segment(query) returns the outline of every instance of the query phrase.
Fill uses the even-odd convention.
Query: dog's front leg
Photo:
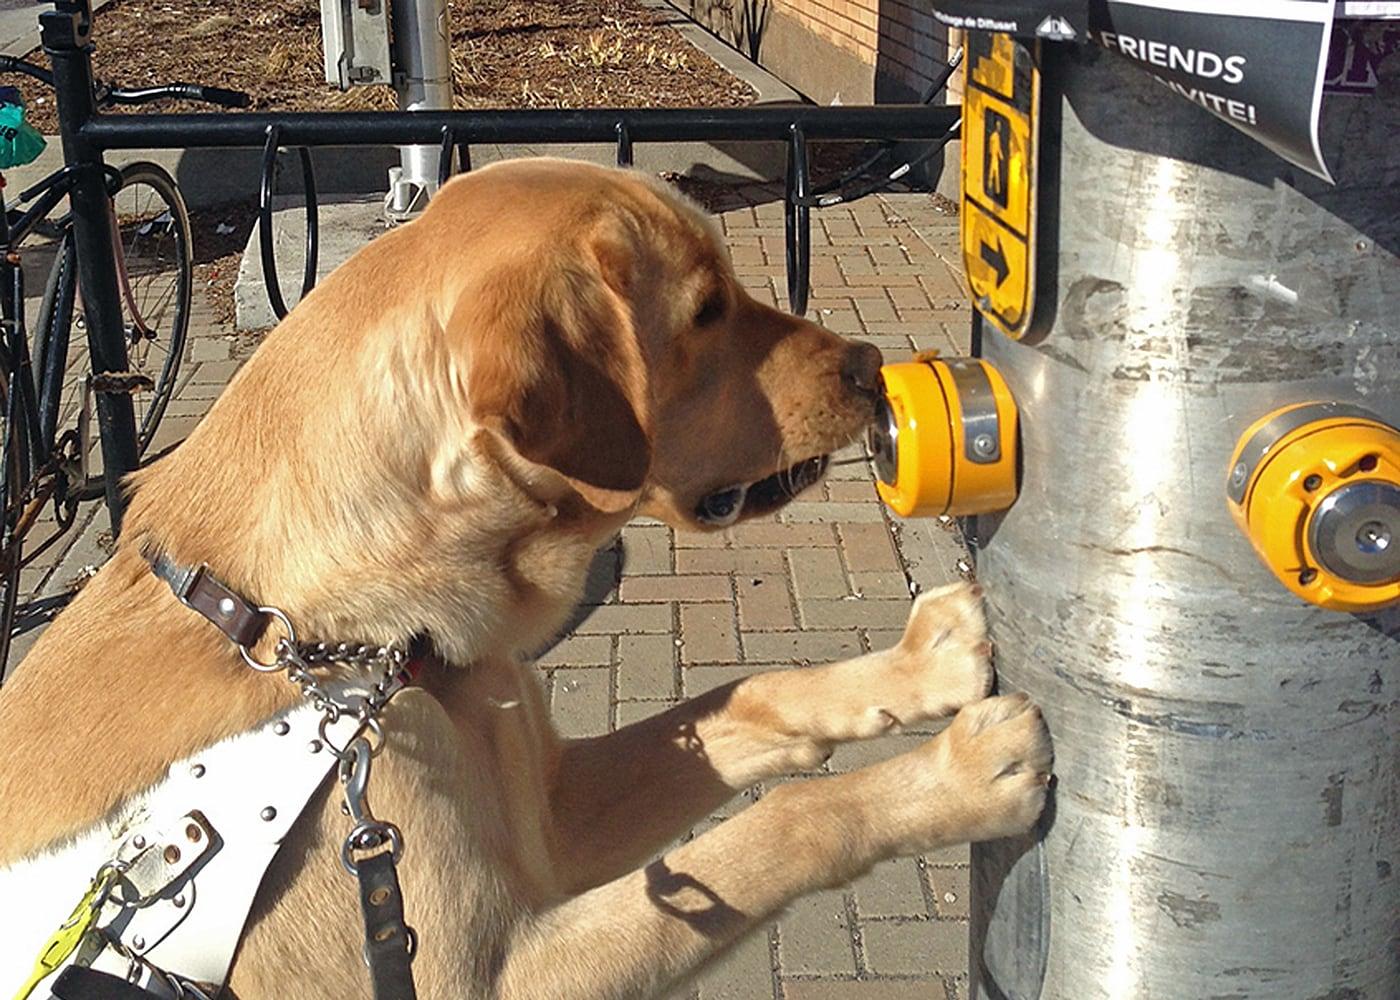
[[[800,894],[852,880],[886,857],[919,853],[957,842],[1018,834],[1030,828],[1043,807],[1050,763],[1049,741],[1038,711],[1020,695],[986,700],[964,709],[947,730],[914,751],[845,775],[789,783],[774,789],[750,808],[649,865],[555,907],[518,929],[505,956],[495,994],[498,1000],[568,997],[572,1000],[611,1000],[650,996],[684,978]]]
[[[830,666],[769,672],[744,678],[605,736],[562,744],[554,771],[551,794],[556,853],[569,888],[575,891],[605,882],[643,862],[737,793],[758,780],[819,766],[837,743],[879,736],[896,728],[949,716],[988,693],[992,677],[978,590],[958,583],[918,598],[899,645]]]

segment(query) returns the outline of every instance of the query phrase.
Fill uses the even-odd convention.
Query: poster
[[[1341,19],[1334,22],[1324,81],[1324,94],[1366,97],[1374,94],[1379,83],[1378,71],[1382,62],[1400,49],[1400,16],[1392,21],[1380,19],[1355,20]]]
[[[1374,2],[1374,0],[1339,0],[1337,7],[1337,16],[1344,18],[1400,19],[1400,3],[1393,0],[1385,0],[1385,2]]]
[[[1347,78],[1364,79],[1365,51],[1338,56],[1330,47],[1334,13],[1355,17],[1400,17],[1400,0],[1231,0],[1097,0],[1090,15],[1088,3],[979,0],[934,0],[935,15],[945,25],[972,30],[997,31],[1053,41],[1088,41],[1110,49],[1140,66],[1165,86],[1251,136],[1284,159],[1324,179],[1331,179],[1318,145],[1317,127],[1325,77],[1335,76],[1338,60],[1350,59]],[[1350,84],[1357,93],[1365,86],[1363,82]]]
[[[1334,11],[1334,0],[1237,0],[1227,5],[1214,0],[1109,0],[1092,29],[1093,40],[1135,62],[1165,86],[1251,136],[1284,159],[1330,182],[1331,178],[1319,148],[1317,128]]]

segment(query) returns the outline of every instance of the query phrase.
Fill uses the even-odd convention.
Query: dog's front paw
[[[1040,711],[1024,693],[986,699],[963,709],[935,743],[941,742],[942,763],[960,802],[964,825],[956,839],[978,841],[1026,833],[1043,811],[1054,758],[1049,733]]]
[[[1053,757],[1049,734],[1039,709],[1023,694],[986,699],[961,710],[947,730],[917,749],[880,765],[890,769],[882,784],[892,787],[890,829],[897,834],[892,853],[913,854],[958,842],[981,841],[1027,833],[1044,810]]]
[[[979,586],[957,583],[921,594],[915,601],[901,643],[887,651],[888,660],[883,679],[892,703],[890,710],[904,725],[951,716],[963,706],[984,698],[992,687],[993,673]]]

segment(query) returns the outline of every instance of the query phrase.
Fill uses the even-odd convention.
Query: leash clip
[[[368,804],[367,793],[373,755],[369,741],[362,735],[353,740],[339,766],[339,775],[344,787],[346,809],[354,825],[342,846],[341,859],[343,865],[352,876],[359,877],[359,869],[354,857],[354,851],[370,851],[389,843],[391,863],[397,864],[403,854],[403,837],[395,824],[375,819]]]

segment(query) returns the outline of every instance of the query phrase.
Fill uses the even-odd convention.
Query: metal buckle
[[[161,556],[160,561],[170,567],[170,571],[166,577],[167,581],[175,595],[185,606],[190,606],[189,595],[192,591],[207,569],[207,564],[201,564],[195,568],[181,567],[169,560],[165,556]]]
[[[290,619],[281,609],[271,606],[259,606],[255,609],[261,614],[275,618],[281,623],[287,633],[285,637],[277,643],[273,661],[265,663],[256,659],[253,655],[250,647],[242,643],[237,646],[246,665],[257,672],[268,673],[278,672],[286,668],[291,657],[296,656],[296,636]],[[198,577],[205,567],[201,567],[194,575]]]

